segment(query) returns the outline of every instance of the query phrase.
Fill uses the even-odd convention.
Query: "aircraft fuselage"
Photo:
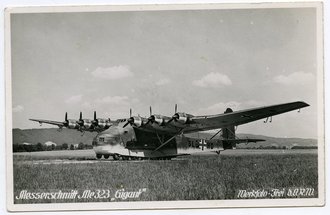
[[[110,127],[109,129],[98,134],[93,141],[94,150],[98,158],[103,156],[107,158],[110,156],[132,158],[170,158],[194,153],[203,152],[219,151],[224,150],[222,140],[206,140],[194,138],[189,138],[183,135],[171,135],[171,134],[147,132],[135,128],[131,126],[123,127],[120,122],[118,125]],[[169,139],[170,141],[160,149],[155,150]]]

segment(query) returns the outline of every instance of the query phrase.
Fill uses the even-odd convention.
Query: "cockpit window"
[[[98,134],[97,139],[99,144],[108,144],[113,145],[121,143],[120,131],[117,126],[113,126],[115,127],[110,127],[109,129]]]

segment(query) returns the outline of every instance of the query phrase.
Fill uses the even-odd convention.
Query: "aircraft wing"
[[[265,141],[264,139],[251,139],[249,138],[243,139],[239,138],[241,139],[226,139],[222,140],[224,141],[235,144],[244,143],[248,143],[252,142],[253,143]]]
[[[197,125],[185,129],[185,133],[187,132],[191,132],[207,130],[221,128],[231,126],[236,126],[248,123],[265,118],[273,116],[294,110],[302,108],[309,106],[308,104],[304,102],[299,101],[296,102],[281,104],[269,106],[238,111],[227,113],[215,115],[201,116],[195,116],[191,118],[192,123]]]
[[[32,121],[39,122],[41,125],[42,123],[54,125],[61,127],[65,126],[64,125],[64,122],[54,121],[47,120],[37,119],[28,119]]]

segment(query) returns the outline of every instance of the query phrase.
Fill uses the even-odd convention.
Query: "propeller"
[[[111,126],[111,122],[110,118],[106,119],[98,119],[97,116],[96,111],[94,111],[94,116],[92,121],[91,122],[93,128],[95,129],[99,127],[102,128],[109,128]]]
[[[78,119],[77,123],[79,126],[83,126],[84,124],[84,122],[82,118],[82,112],[80,112],[79,121]]]
[[[98,121],[96,114],[96,111],[94,111],[94,117],[92,123],[93,126],[97,127],[99,122]]]
[[[65,116],[65,122],[64,120],[63,124],[65,127],[68,126],[69,122],[68,119],[68,115],[66,111]]]
[[[124,123],[126,124],[122,127],[125,128],[128,124],[132,125],[136,125],[134,123],[134,118],[132,116],[132,110],[130,107],[130,116],[127,120],[127,123]]]
[[[150,124],[148,123],[154,124],[152,123],[157,123],[157,124],[159,123],[155,121],[155,117],[156,116],[152,115],[152,108],[150,105],[150,116],[149,116],[147,121],[145,125]]]
[[[179,114],[177,112],[177,104],[175,104],[175,113],[172,117],[167,123],[169,123],[173,121],[173,120],[176,121],[180,118]]]

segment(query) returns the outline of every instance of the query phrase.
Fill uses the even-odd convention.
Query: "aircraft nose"
[[[97,145],[103,145],[108,144],[112,145],[116,143],[116,135],[107,134],[103,134],[96,137],[96,139]]]

